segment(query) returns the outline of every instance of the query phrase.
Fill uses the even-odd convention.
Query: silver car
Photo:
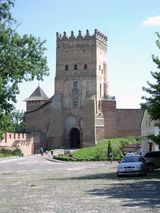
[[[126,155],[121,161],[118,166],[117,172],[117,176],[120,177],[120,176],[133,175],[146,175],[147,173],[147,165],[145,159],[140,155]]]

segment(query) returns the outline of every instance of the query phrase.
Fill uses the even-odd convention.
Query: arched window
[[[87,68],[87,64],[85,64],[84,67],[85,71]]]
[[[68,68],[68,65],[65,65],[65,69],[67,72]]]

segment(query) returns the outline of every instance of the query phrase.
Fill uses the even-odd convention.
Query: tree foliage
[[[24,117],[24,112],[19,110],[14,110],[10,115],[11,119],[11,123],[10,128],[11,132],[18,132],[20,133],[25,132],[25,128]]]
[[[160,120],[160,59],[158,56],[152,55],[152,59],[153,61],[157,66],[157,71],[153,72],[151,72],[151,74],[155,81],[155,83],[153,83],[147,82],[147,83],[149,87],[143,87],[143,90],[148,93],[149,96],[148,97],[144,96],[141,98],[143,99],[147,102],[143,104],[142,103],[142,107],[147,110],[150,116],[151,120]],[[157,36],[156,44],[159,50],[160,50],[160,33],[157,32],[156,34]],[[151,136],[153,141],[156,143],[160,143],[160,136]]]
[[[18,84],[24,81],[31,81],[35,79],[39,80],[43,80],[43,76],[48,75],[47,59],[44,54],[45,54],[46,48],[44,47],[45,41],[41,41],[41,38],[36,38],[32,35],[19,35],[16,30],[18,25],[17,21],[13,18],[11,12],[11,8],[14,7],[14,0],[0,0],[0,134],[7,131],[10,122],[10,118],[9,114],[10,114],[14,107],[14,103],[16,103],[16,95],[19,94],[19,89]]]

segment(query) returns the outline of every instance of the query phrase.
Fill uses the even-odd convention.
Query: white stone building
[[[145,110],[142,118],[141,127],[141,133],[142,141],[141,152],[144,153],[148,152],[149,151],[158,151],[160,150],[160,146],[156,144],[151,140],[147,137],[150,135],[158,135],[160,133],[160,129],[157,125],[160,121],[156,120],[155,122],[155,120],[151,120],[149,115],[147,111],[148,110]]]

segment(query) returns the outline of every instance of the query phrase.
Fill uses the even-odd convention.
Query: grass
[[[119,160],[121,159],[123,155],[122,150],[125,144],[133,144],[138,142],[135,137],[128,137],[126,138],[118,138],[106,139],[99,141],[98,141],[97,145],[91,147],[83,148],[80,149],[72,153],[72,156],[77,159],[85,161],[102,161],[109,160],[108,157],[108,144],[110,140],[112,150],[113,158],[113,160]],[[70,160],[69,157],[63,155],[63,157],[61,154],[60,159],[58,156],[57,159],[62,160]]]
[[[0,153],[0,158],[11,157],[16,155],[10,154],[6,154]]]

